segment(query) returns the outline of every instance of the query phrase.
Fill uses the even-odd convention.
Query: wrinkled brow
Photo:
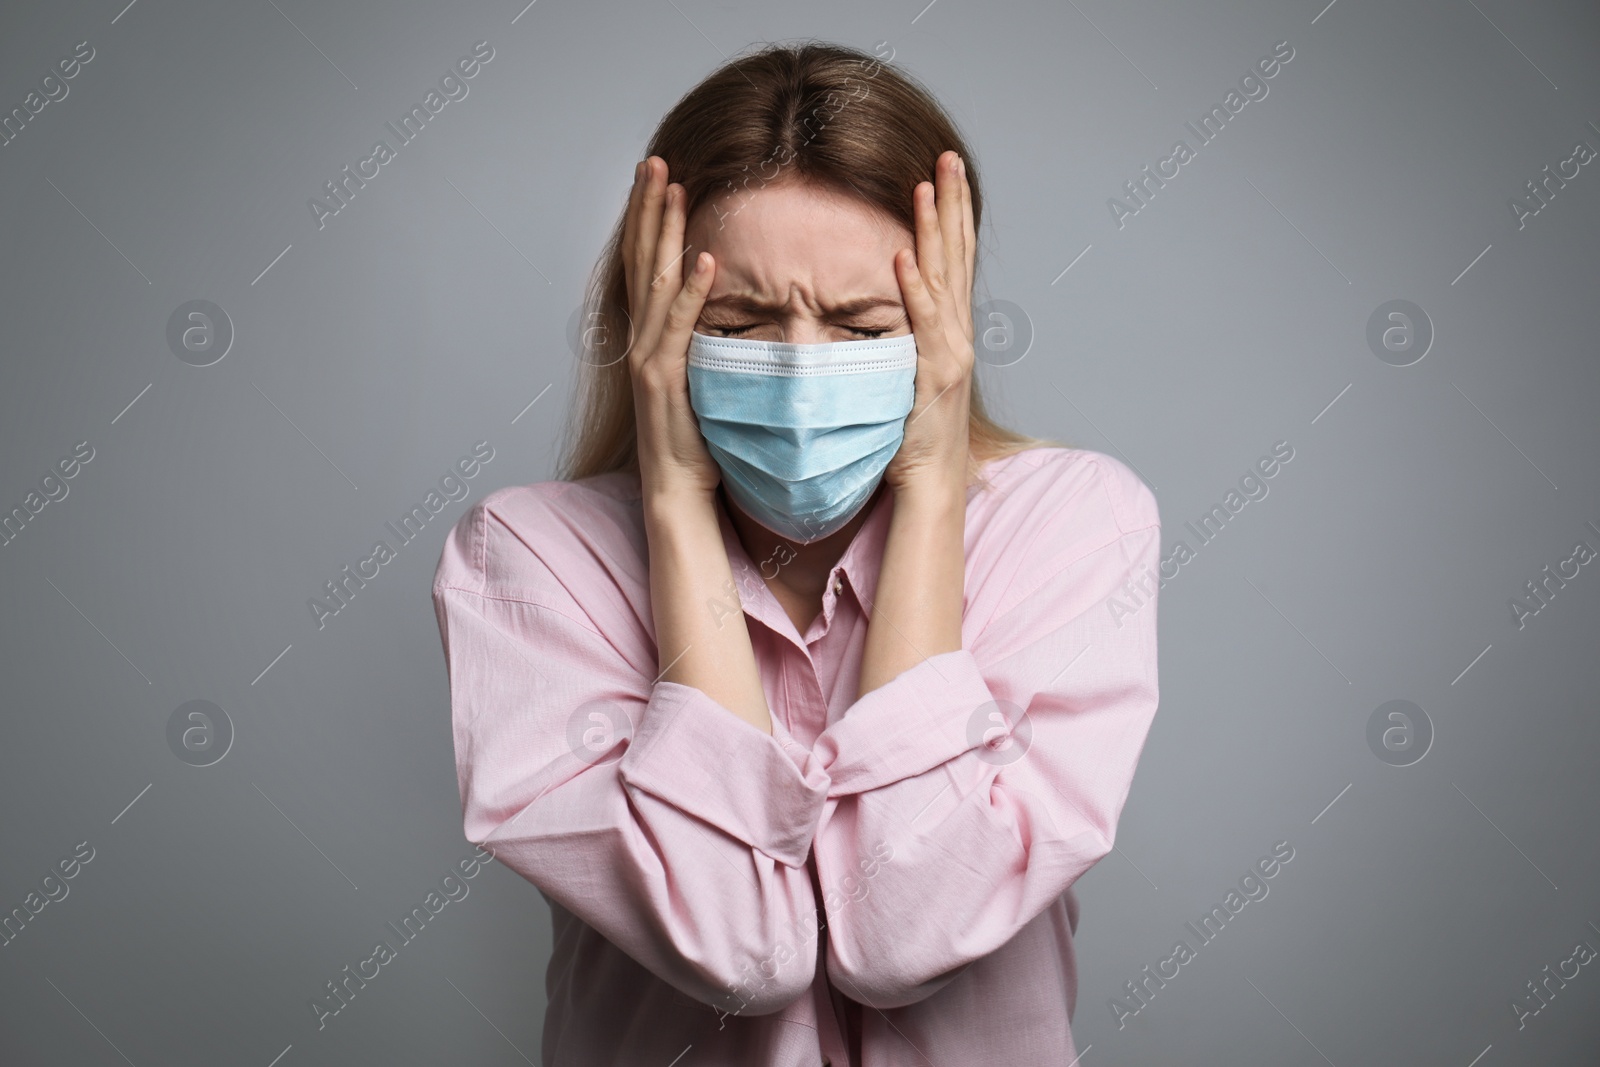
[[[750,294],[736,293],[707,300],[703,307],[709,309],[719,309],[754,313],[779,311],[785,306],[784,302],[763,301]],[[830,305],[823,305],[824,312],[831,315],[852,315],[880,307],[903,309],[902,301],[881,297],[863,297]]]

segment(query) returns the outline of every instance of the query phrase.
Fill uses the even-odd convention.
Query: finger
[[[655,350],[676,363],[685,360],[694,325],[698,320],[715,276],[715,262],[710,253],[701,251],[693,256],[687,278],[677,291],[666,311],[661,338]]]
[[[966,166],[964,158],[960,166],[961,211],[966,270],[965,286],[961,303],[963,324],[969,340],[975,336],[972,319],[972,293],[975,282],[976,239],[971,186],[966,173]]]
[[[665,198],[666,203],[651,276],[646,282],[647,302],[645,313],[647,333],[658,339],[662,336],[662,320],[682,287],[684,274],[683,259],[688,250],[683,247],[686,218],[686,192],[680,184],[672,183],[667,186]],[[646,343],[652,349],[660,345],[658,340]]]
[[[659,235],[666,191],[664,167],[656,167],[658,156],[649,156],[646,161],[640,208],[637,218],[634,265],[635,277],[639,282],[636,298],[640,304],[634,309],[636,321],[642,321]],[[662,172],[658,179],[658,170]]]
[[[954,296],[964,293],[967,281],[965,268],[966,258],[962,227],[962,204],[961,191],[962,179],[959,169],[959,155],[952,150],[941,154],[936,171],[936,206],[949,292]]]
[[[635,278],[634,243],[638,234],[638,221],[643,183],[642,178],[645,171],[645,164],[641,161],[636,164],[630,189],[624,223],[621,248],[627,290],[630,303],[629,311],[630,315],[635,309],[632,305],[635,288]]]
[[[895,255],[895,267],[904,303],[911,321],[919,361],[938,361],[942,358],[945,347],[943,338],[941,310],[936,296],[929,290],[915,256],[902,249]]]
[[[947,276],[945,269],[943,238],[940,231],[934,184],[930,182],[921,182],[916,188],[914,198],[914,211],[916,228],[917,262],[919,274],[924,283],[937,293],[947,285]]]
[[[976,238],[971,187],[966,171],[966,164],[963,158],[960,169],[961,176],[962,218],[963,237],[966,256],[968,282],[971,283],[975,275]]]

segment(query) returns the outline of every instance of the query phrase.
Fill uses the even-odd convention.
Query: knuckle
[[[680,331],[692,324],[693,319],[690,313],[690,309],[681,302],[675,302],[668,310],[666,318],[667,327],[673,331]]]
[[[648,393],[658,393],[664,390],[668,382],[667,376],[664,372],[659,360],[646,357],[637,368],[637,375],[639,383]]]

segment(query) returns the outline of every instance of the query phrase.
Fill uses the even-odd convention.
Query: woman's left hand
[[[964,494],[968,474],[970,390],[975,359],[971,301],[976,247],[970,191],[962,161],[955,151],[945,151],[936,162],[935,181],[919,183],[914,192],[916,250],[903,249],[894,256],[897,276],[915,337],[918,354],[914,408],[906,420],[902,445],[888,466],[884,478],[898,498],[927,491]]]

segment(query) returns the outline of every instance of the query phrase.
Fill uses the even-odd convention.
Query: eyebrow
[[[784,302],[773,302],[763,301],[749,294],[730,294],[704,302],[703,309],[722,309],[752,313],[778,311],[785,306]],[[884,297],[863,297],[823,307],[826,314],[848,316],[881,307],[904,309],[900,301]]]

